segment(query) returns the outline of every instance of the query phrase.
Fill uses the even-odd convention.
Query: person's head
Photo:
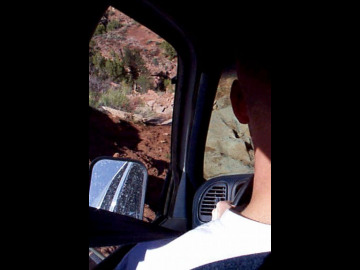
[[[271,161],[271,82],[270,69],[265,65],[254,62],[237,60],[237,70],[238,80],[233,81],[230,97],[234,113],[240,123],[248,124],[255,148],[260,148]]]
[[[230,96],[233,109],[235,115],[241,123],[249,125],[250,132],[255,149],[254,181],[252,195],[250,202],[241,214],[251,219],[267,224],[271,224],[271,84],[270,69],[256,62],[238,60],[237,67],[238,80],[234,81],[232,87]]]

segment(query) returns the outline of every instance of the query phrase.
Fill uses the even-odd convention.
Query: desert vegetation
[[[128,112],[134,112],[137,107],[144,105],[139,95],[147,93],[148,89],[158,92],[174,92],[174,86],[171,81],[171,72],[173,73],[177,55],[173,47],[167,42],[147,29],[141,28],[142,26],[135,21],[127,17],[119,17],[115,11],[110,8],[104,15],[96,28],[89,46],[89,106],[99,109],[104,106]],[[135,39],[134,35],[144,36],[144,32],[149,38],[142,43]]]

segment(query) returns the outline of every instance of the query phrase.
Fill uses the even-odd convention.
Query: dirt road
[[[161,126],[154,126],[142,124],[137,124],[126,122],[89,107],[89,157],[90,161],[99,156],[111,156],[134,159],[143,162],[148,171],[148,184],[146,196],[145,217],[147,219],[153,220],[155,216],[153,211],[157,211],[157,206],[165,177],[167,173],[170,159],[170,151],[171,129],[171,125]]]

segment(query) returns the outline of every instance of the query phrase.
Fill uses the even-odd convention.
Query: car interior
[[[94,247],[115,245],[119,247],[114,253],[102,260],[95,256],[91,259],[97,264],[95,269],[113,269],[133,246],[140,242],[175,237],[211,220],[211,213],[218,201],[227,200],[241,208],[246,206],[251,197],[253,174],[224,175],[205,180],[203,175],[205,146],[213,104],[219,80],[223,69],[234,66],[235,47],[241,47],[245,55],[251,56],[254,61],[268,58],[269,50],[267,46],[269,27],[265,22],[268,16],[265,11],[249,7],[242,3],[210,1],[199,1],[196,6],[189,0],[176,1],[153,0],[140,0],[124,1],[108,0],[89,3],[89,21],[88,36],[90,40],[98,23],[106,9],[111,6],[131,17],[166,39],[178,52],[178,68],[173,115],[171,145],[171,162],[162,193],[159,214],[151,224],[131,217],[89,207],[89,247]],[[198,269],[236,269],[242,262],[232,260],[230,264],[238,266],[232,268],[225,262]],[[257,267],[264,262],[265,256],[256,258]]]

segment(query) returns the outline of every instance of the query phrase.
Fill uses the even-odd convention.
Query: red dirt
[[[89,157],[90,161],[99,156],[110,156],[134,159],[142,162],[146,167],[148,171],[148,183],[145,204],[144,220],[150,221],[154,219],[155,215],[154,211],[158,210],[158,204],[163,184],[169,167],[170,155],[171,126],[155,126],[140,124],[129,123],[89,107]]]

